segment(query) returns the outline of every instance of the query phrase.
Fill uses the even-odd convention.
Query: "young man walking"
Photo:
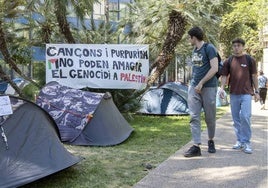
[[[258,80],[259,92],[260,98],[261,110],[265,110],[265,102],[267,93],[268,81],[267,77],[263,75],[265,74],[263,72],[261,69],[259,72]]]
[[[203,108],[205,115],[205,121],[207,126],[208,136],[208,152],[215,153],[216,151],[213,139],[215,134],[216,116],[216,101],[217,85],[218,83],[215,74],[218,70],[218,66],[217,51],[215,47],[211,44],[206,44],[204,41],[204,34],[201,28],[197,27],[194,27],[188,31],[189,36],[189,40],[194,49],[192,56],[192,62],[193,66],[192,73],[192,77],[188,92],[188,104],[191,118],[190,121],[191,132],[194,145],[187,151],[184,154],[185,157],[191,157],[200,156],[201,154],[200,143],[201,145],[201,122],[200,118],[202,109]]]
[[[230,100],[232,117],[234,124],[234,128],[236,136],[236,142],[232,149],[242,149],[246,153],[251,154],[252,150],[250,142],[251,136],[251,108],[252,96],[254,96],[256,103],[259,99],[258,84],[256,63],[255,60],[246,54],[244,52],[245,40],[238,38],[232,41],[233,55],[227,59],[224,64],[222,72],[221,85],[221,97],[223,96],[224,90],[225,85],[227,76],[230,75],[230,81],[229,79],[230,89]]]

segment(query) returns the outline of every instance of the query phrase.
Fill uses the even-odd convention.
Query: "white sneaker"
[[[235,150],[242,149],[243,148],[243,144],[241,142],[237,141],[235,145],[233,145],[232,149],[237,149]]]
[[[252,150],[251,145],[247,143],[248,144],[244,144],[244,146],[243,151],[248,154],[252,154]]]

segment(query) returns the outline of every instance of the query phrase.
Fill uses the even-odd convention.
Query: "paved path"
[[[252,102],[252,140],[253,154],[245,154],[244,152],[231,149],[236,140],[235,139],[230,112],[229,112],[217,121],[217,125],[215,141],[217,151],[216,154],[209,154],[207,151],[207,131],[203,131],[202,136],[203,145],[201,147],[202,153],[202,157],[187,158],[183,157],[183,153],[193,144],[191,142],[187,144],[153,170],[150,173],[134,186],[134,188],[268,188],[267,147],[268,115],[268,110],[259,110],[260,106],[259,103]]]

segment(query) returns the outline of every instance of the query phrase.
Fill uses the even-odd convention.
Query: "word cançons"
[[[59,56],[67,57],[76,56],[81,58],[82,57],[101,57],[102,55],[102,51],[101,49],[97,49],[79,48],[63,48],[49,47],[46,52],[48,56],[52,57]]]

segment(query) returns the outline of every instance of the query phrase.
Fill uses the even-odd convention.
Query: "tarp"
[[[121,114],[113,102],[111,96],[108,94],[83,91],[64,86],[56,82],[51,82],[42,88],[37,99],[36,103],[48,112],[54,119],[59,129],[61,138],[62,141],[74,145],[89,145],[100,146],[115,145],[120,143],[127,139],[133,130],[133,129],[127,122]]]
[[[35,104],[15,97],[10,97],[13,109],[13,114],[8,116],[1,116],[1,127],[4,129],[0,129],[2,136],[0,139],[0,186],[1,188],[21,186],[69,167],[79,162],[80,158],[74,156],[67,151],[59,140],[57,126],[51,117],[42,109]],[[5,143],[3,138],[3,134],[7,138]]]
[[[159,87],[154,87],[150,89],[142,96],[141,101],[141,107],[139,111],[138,110],[139,113],[157,115],[188,115],[189,111],[187,102],[187,98],[188,94],[187,95],[188,88],[187,86],[179,83],[171,82],[169,82]]]

